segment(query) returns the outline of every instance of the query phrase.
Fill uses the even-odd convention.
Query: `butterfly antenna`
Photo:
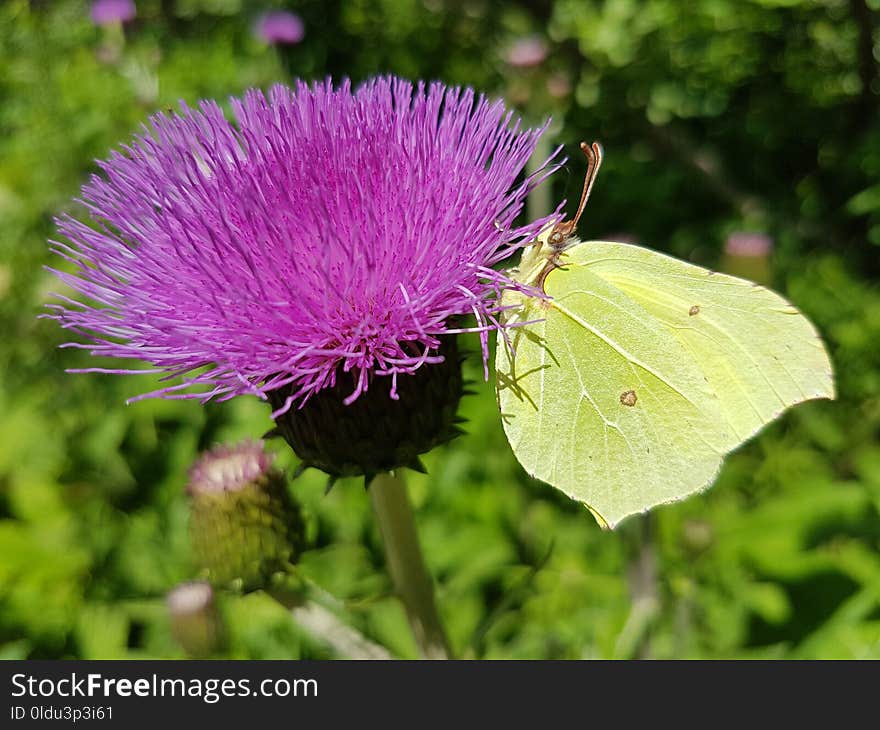
[[[573,219],[569,221],[563,221],[557,224],[549,238],[550,245],[560,245],[575,232],[578,222],[584,210],[599,171],[603,158],[603,149],[600,143],[594,141],[591,145],[581,141],[580,146],[587,160],[587,168],[581,197],[577,211]]]

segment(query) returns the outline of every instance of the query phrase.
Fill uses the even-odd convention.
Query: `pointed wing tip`
[[[811,395],[802,399],[801,402],[820,399],[837,400],[837,386],[831,366],[829,362],[826,370],[821,374],[821,378],[815,386],[815,392]]]
[[[589,504],[585,502],[581,502],[591,514],[595,518],[601,529],[606,530],[613,530],[625,516],[619,518],[615,521],[605,517]]]

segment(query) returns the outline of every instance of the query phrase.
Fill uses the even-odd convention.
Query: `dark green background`
[[[412,475],[411,487],[428,562],[437,580],[440,606],[458,655],[469,657],[880,657],[880,290],[880,131],[877,0],[701,0],[491,2],[487,0],[366,0],[289,3],[307,23],[305,41],[280,53],[252,37],[257,4],[223,0],[139,1],[139,18],[122,34],[93,27],[86,2],[13,0],[0,4],[0,653],[4,657],[179,657],[165,614],[164,593],[193,574],[187,537],[186,470],[198,451],[218,442],[258,436],[269,426],[268,407],[249,396],[218,405],[160,401],[123,404],[152,385],[150,378],[64,374],[64,368],[95,364],[84,352],[57,349],[65,335],[55,323],[36,318],[57,283],[44,270],[53,214],[66,209],[98,159],[129,136],[148,115],[182,99],[221,98],[295,76],[364,78],[382,72],[461,83],[507,97],[532,121],[553,115],[552,142],[565,144],[573,159],[552,181],[552,200],[577,197],[583,168],[576,142],[602,139],[608,159],[580,230],[583,237],[626,236],[708,266],[721,266],[722,244],[732,230],[758,230],[773,235],[772,283],[814,320],[829,345],[837,372],[840,400],[799,406],[729,458],[719,481],[709,492],[604,533],[583,508],[523,474],[506,445],[492,392],[475,357],[467,364],[479,394],[464,401],[468,435],[426,457],[431,476]],[[343,481],[325,498],[321,474],[308,472],[291,486],[305,506],[312,548],[303,558],[303,571],[347,604],[347,620],[402,657],[416,651],[400,607],[392,597],[368,499],[358,481]],[[225,656],[264,658],[328,655],[263,593],[222,598],[229,635]],[[509,43],[529,33],[544,37],[550,53],[539,69],[514,70],[503,61]],[[571,90],[560,99],[547,92],[550,78]],[[286,467],[296,460],[273,443]]]

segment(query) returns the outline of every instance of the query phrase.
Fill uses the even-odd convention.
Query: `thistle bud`
[[[373,475],[402,467],[423,470],[418,456],[452,439],[461,432],[457,427],[456,413],[462,393],[461,363],[455,337],[445,337],[438,353],[445,359],[441,362],[422,365],[412,375],[404,374],[397,379],[396,398],[389,397],[388,386],[381,382],[368,389],[347,406],[345,400],[351,389],[350,380],[341,372],[334,386],[320,391],[308,399],[302,407],[293,407],[276,419],[276,432],[284,437],[305,466],[316,467],[333,476],[365,476],[368,484]],[[289,389],[282,388],[269,393],[269,400],[277,410],[286,402]]]
[[[172,590],[165,598],[170,618],[172,634],[179,645],[192,657],[200,658],[209,656],[218,649],[222,641],[222,625],[215,601],[213,589],[209,583],[199,581],[183,583]]]
[[[276,573],[288,570],[297,560],[303,547],[304,527],[300,510],[287,491],[284,475],[272,465],[272,456],[264,451],[261,442],[246,442],[233,447],[219,446],[206,453],[191,469],[188,491],[191,501],[190,532],[195,559],[209,581],[215,585],[233,586],[247,591],[265,587]]]

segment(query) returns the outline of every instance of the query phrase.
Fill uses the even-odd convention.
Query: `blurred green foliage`
[[[554,115],[551,137],[573,150],[580,139],[602,139],[608,161],[580,231],[591,238],[625,235],[706,265],[718,264],[725,235],[735,230],[761,230],[774,236],[773,282],[814,320],[829,344],[837,370],[840,400],[801,405],[729,458],[719,482],[705,494],[603,533],[584,509],[522,473],[506,445],[489,383],[463,403],[469,434],[427,458],[430,476],[413,475],[411,485],[427,559],[437,579],[441,612],[461,657],[880,657],[880,265],[880,98],[877,0],[541,0],[532,3],[477,0],[306,0],[288,5],[305,19],[307,38],[297,46],[275,49],[252,37],[256,4],[225,0],[139,0],[137,20],[123,30],[93,27],[85,2],[11,0],[0,5],[0,411],[0,657],[180,657],[169,630],[165,592],[193,575],[187,535],[186,470],[198,452],[216,442],[259,436],[269,425],[268,408],[250,397],[215,406],[153,400],[125,407],[124,400],[149,388],[149,378],[66,375],[63,369],[95,363],[83,351],[56,349],[66,339],[55,323],[37,317],[56,283],[44,269],[54,213],[71,207],[79,187],[111,147],[126,140],[149,114],[183,100],[227,96],[294,77],[348,76],[358,80],[383,71],[466,84],[504,95],[532,121]],[[344,481],[325,498],[321,475],[308,472],[290,485],[305,506],[312,549],[303,557],[303,572],[346,604],[348,621],[401,656],[416,655],[400,605],[393,598],[367,496],[357,481]],[[324,657],[329,653],[264,594],[223,597],[230,658]],[[537,67],[513,68],[504,62],[508,45],[528,34],[544,38],[548,57]],[[551,184],[553,199],[577,194],[584,163],[576,156]],[[473,380],[483,380],[478,356],[467,363]],[[286,468],[296,459],[273,444]]]

